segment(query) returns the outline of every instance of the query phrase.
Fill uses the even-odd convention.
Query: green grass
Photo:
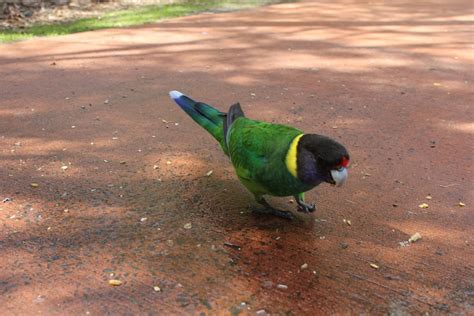
[[[173,4],[156,6],[149,6],[126,10],[117,11],[106,13],[99,18],[87,18],[65,23],[42,25],[35,25],[22,29],[0,30],[0,43],[12,42],[40,36],[53,36],[109,28],[119,28],[156,22],[163,19],[182,16],[214,9],[234,9],[254,7],[270,3],[280,2],[279,1],[263,0],[249,0],[245,1],[231,0],[213,0],[209,1],[203,0],[195,0],[177,4]]]

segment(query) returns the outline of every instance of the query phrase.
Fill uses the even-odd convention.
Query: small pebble
[[[379,269],[379,266],[377,264],[371,263],[370,262],[370,266],[375,269]]]
[[[422,208],[424,209],[429,207],[430,206],[426,203],[423,203],[421,204],[417,207]]]
[[[279,289],[285,290],[288,289],[288,286],[283,284],[278,284],[277,287]]]
[[[39,184],[35,183],[31,183],[30,186],[34,188],[40,187],[39,186]]]
[[[154,286],[153,288],[155,292],[160,292],[161,290],[162,289],[158,286]]]
[[[186,223],[183,227],[185,228],[183,229],[188,229],[188,230],[192,228],[192,224],[190,223]]]
[[[460,207],[464,207],[466,204],[462,202],[459,202],[458,205]]]
[[[401,241],[403,242],[399,242],[400,247],[405,247],[409,246],[410,242],[409,244],[409,241]]]
[[[427,195],[425,198],[428,200],[432,200],[432,196],[431,195]]]
[[[206,173],[207,178],[208,177],[212,175],[213,174],[213,170],[210,170],[210,171]]]
[[[140,219],[141,222],[145,222],[147,219],[148,218],[144,217]]]
[[[303,270],[308,268],[308,264],[306,263],[305,263],[301,265],[300,269]]]
[[[270,315],[266,310],[262,309],[255,312],[257,313],[254,315],[259,316],[266,316]]]

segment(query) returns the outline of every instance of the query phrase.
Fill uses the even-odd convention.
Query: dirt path
[[[46,314],[50,315],[153,314],[254,314],[260,310],[279,315],[319,315],[345,312],[459,314],[474,313],[473,164],[472,21],[470,1],[454,1],[441,5],[434,1],[414,5],[412,1],[320,1],[277,5],[250,11],[188,17],[139,28],[98,31],[0,46],[0,197],[13,199],[0,204],[0,303],[2,315]],[[309,200],[318,200],[318,209],[314,216],[299,215],[293,222],[250,214],[251,196],[238,181],[217,144],[169,100],[167,92],[174,88],[224,109],[237,100],[251,118],[291,124],[304,130],[327,134],[348,145],[353,161],[349,182],[342,190],[325,185],[307,194]],[[399,245],[417,231],[424,238],[405,248]],[[280,208],[295,209],[288,199],[273,199]],[[122,286],[108,286],[108,279],[121,279]],[[241,250],[225,246],[224,242],[241,246]]]

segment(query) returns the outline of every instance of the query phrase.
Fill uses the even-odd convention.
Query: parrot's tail
[[[224,139],[224,121],[226,121],[227,114],[219,111],[211,106],[204,103],[195,101],[178,91],[173,90],[169,92],[170,97],[197,123],[209,132],[221,145],[225,152],[227,151]]]

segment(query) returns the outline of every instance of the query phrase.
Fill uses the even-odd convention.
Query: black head
[[[346,167],[348,166],[350,158],[348,152],[344,146],[328,137],[315,134],[305,134],[300,138],[297,148],[297,176],[304,183],[317,185],[322,182],[326,182],[340,186],[345,180],[347,176],[347,172]]]

